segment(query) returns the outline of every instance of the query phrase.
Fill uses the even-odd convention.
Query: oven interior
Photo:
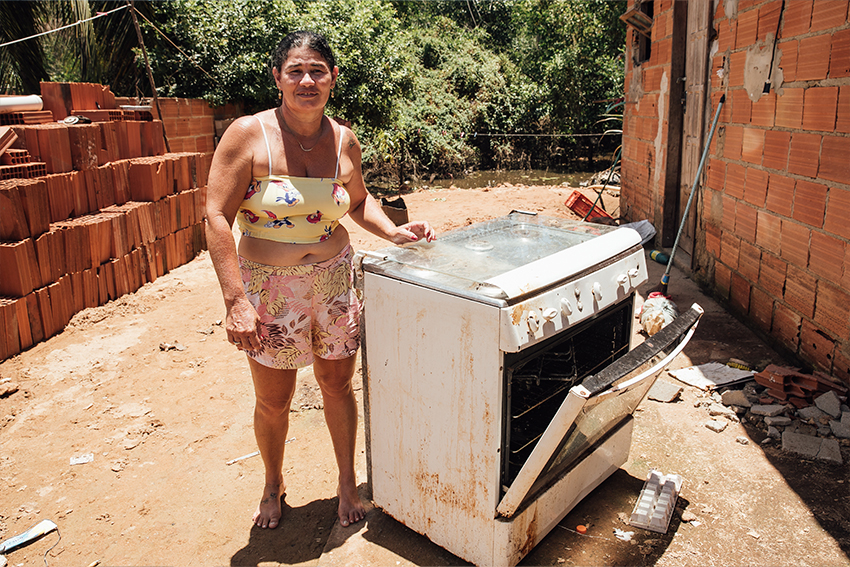
[[[629,352],[634,295],[609,308],[593,318],[520,352],[504,354],[505,415],[502,448],[502,468],[501,475],[502,495],[513,482],[563,402],[571,388]]]

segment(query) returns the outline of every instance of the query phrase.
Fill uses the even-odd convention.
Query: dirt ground
[[[309,370],[302,371],[292,412],[285,466],[287,489],[283,522],[277,530],[256,529],[250,521],[262,488],[262,464],[257,456],[229,462],[256,451],[252,428],[253,397],[246,358],[225,342],[222,301],[208,254],[110,304],[78,314],[64,332],[0,364],[0,385],[15,383],[20,389],[0,402],[0,541],[49,518],[58,524],[60,531],[7,556],[10,565],[38,565],[46,552],[49,566],[130,565],[455,565],[463,562],[375,510],[360,524],[343,530],[336,521],[335,466],[317,388]],[[805,461],[760,444],[762,433],[735,423],[719,434],[705,429],[706,410],[695,405],[705,395],[686,386],[677,402],[667,404],[647,400],[639,408],[631,453],[626,464],[573,510],[521,564],[536,565],[850,565],[850,503],[848,467]],[[573,189],[561,186],[425,191],[404,195],[412,218],[429,219],[441,232],[520,209],[556,216],[574,216],[563,204]],[[674,364],[679,367],[735,357],[757,364],[785,362],[675,270],[670,289],[683,307],[698,300],[707,312],[691,345]],[[656,534],[625,525],[649,469],[680,473],[685,478],[677,512],[666,535]],[[348,224],[355,249],[378,249],[387,244]],[[362,489],[367,492],[362,417],[357,466]],[[614,538],[613,528],[636,532],[630,543]],[[664,268],[650,261],[651,283],[657,282]],[[70,465],[72,459],[90,454],[91,462]],[[696,515],[695,521],[682,521],[683,510]],[[589,527],[583,536],[573,530],[578,524]],[[359,371],[355,378],[358,397],[362,390]],[[617,206],[608,196],[608,211]]]

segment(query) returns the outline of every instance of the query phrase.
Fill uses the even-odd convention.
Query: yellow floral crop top
[[[314,178],[278,175],[272,175],[272,160],[268,137],[262,123],[258,117],[267,148],[269,163],[269,175],[252,180],[240,207],[237,222],[242,235],[285,243],[314,243],[327,240],[339,224],[339,220],[349,211],[350,198],[345,188],[337,178],[342,144],[341,134],[334,178]]]

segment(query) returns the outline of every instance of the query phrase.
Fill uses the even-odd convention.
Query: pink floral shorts
[[[258,312],[263,328],[261,334],[262,350],[246,353],[264,366],[283,369],[301,368],[312,363],[314,355],[327,360],[345,359],[356,353],[360,343],[360,304],[353,285],[352,250],[348,245],[340,254],[328,260],[314,264],[280,267],[261,264],[239,257],[243,286],[249,300]]]

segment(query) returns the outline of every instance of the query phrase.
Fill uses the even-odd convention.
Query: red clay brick
[[[756,41],[765,41],[769,35],[776,38],[780,16],[780,11],[782,4],[782,0],[773,0],[762,5],[759,11],[758,31]]]
[[[732,272],[731,277],[730,302],[731,307],[738,312],[744,314],[748,313],[750,300],[750,284],[739,274]]]
[[[754,283],[758,281],[759,275],[759,268],[761,253],[760,249],[743,240],[740,242],[739,263],[738,271],[749,281]]]
[[[785,41],[779,42],[777,48],[778,66],[782,71],[783,82],[791,82],[796,80],[796,75],[797,71],[799,42],[796,40]]]
[[[832,365],[832,359],[834,354],[835,346],[834,340],[825,330],[818,327],[806,320],[803,320],[800,333],[800,345],[799,349],[802,357],[822,369],[830,369]]]
[[[714,286],[718,294],[722,298],[728,298],[731,285],[731,272],[730,268],[719,261],[715,263],[714,282]]]
[[[756,244],[765,250],[776,252],[780,251],[781,239],[781,218],[767,211],[759,211],[758,214],[756,240]]]
[[[846,239],[850,239],[850,203],[850,191],[839,188],[833,187],[829,189],[824,226],[825,230]]]
[[[721,235],[721,250],[720,259],[722,263],[728,266],[733,270],[737,270],[740,250],[740,239],[733,234],[725,230]]]
[[[784,293],[785,282],[787,267],[787,263],[776,256],[767,252],[762,252],[760,261],[758,282],[768,294],[777,299],[783,298]]]
[[[804,96],[804,104],[802,129],[831,132],[835,129],[837,104],[839,91],[838,87],[813,87],[806,90]]]
[[[802,123],[803,103],[804,94],[802,88],[785,88],[783,94],[777,97],[776,104],[776,116],[775,125],[786,128],[795,129],[799,129]]]
[[[771,90],[771,92],[761,96],[757,102],[752,103],[751,125],[769,128],[774,126],[774,121],[776,109],[776,96],[775,91]]]
[[[850,133],[850,85],[845,85],[840,87],[837,109],[837,118],[835,132]],[[850,60],[850,54],[848,54],[848,60]]]
[[[850,182],[850,138],[845,137],[825,136],[823,139],[823,147],[821,155],[821,163],[819,171],[819,177],[833,181],[844,183]]]
[[[765,131],[761,129],[748,127],[744,127],[743,132],[741,156],[742,160],[755,165],[761,165],[764,151],[764,137]]]
[[[746,59],[747,53],[745,50],[730,54],[728,58],[729,63],[728,68],[728,88],[739,88],[743,87],[746,67]]]
[[[787,305],[777,301],[774,305],[773,321],[771,331],[773,335],[779,337],[783,344],[793,352],[797,351],[799,344],[800,329],[802,322],[802,318]]]
[[[724,140],[723,157],[728,160],[732,160],[737,161],[741,159],[741,154],[743,143],[743,127],[736,125],[728,125],[725,127]]]
[[[735,233],[736,211],[738,201],[736,199],[732,198],[727,195],[723,195],[721,199],[722,207],[722,212],[721,227],[724,232]]]
[[[798,180],[796,184],[794,200],[794,209],[792,217],[796,220],[814,227],[819,228],[823,226],[827,192],[827,186],[822,184],[810,182],[805,180]]]
[[[725,193],[728,195],[737,199],[743,199],[744,194],[744,190],[746,170],[744,166],[737,164],[729,163],[727,166],[726,176]]]
[[[841,282],[845,252],[845,245],[844,241],[829,235],[813,231],[811,237],[811,245],[809,265],[812,272],[836,284]],[[818,290],[822,292],[822,285]]]
[[[738,21],[737,36],[735,46],[736,49],[745,49],[755,43],[758,30],[758,26],[759,10],[754,9],[743,12],[739,12],[738,17]]]
[[[730,121],[734,123],[740,123],[749,124],[751,117],[752,103],[746,90],[741,89],[731,91],[730,97],[727,97],[727,104],[731,98],[731,114]]]
[[[708,160],[707,166],[708,170],[707,175],[707,181],[706,186],[717,191],[722,191],[725,182],[726,166],[725,162],[713,158]]]
[[[846,21],[848,6],[847,2],[832,0],[814,0],[810,28],[810,32],[817,32],[836,27],[841,25]]]
[[[747,171],[745,184],[744,201],[762,208],[765,204],[768,182],[768,173],[764,171],[753,168],[749,168]]]
[[[816,293],[816,280],[805,272],[789,264],[786,276],[784,298],[786,303],[804,316],[809,318],[813,317]]]
[[[791,135],[789,132],[776,130],[766,130],[764,137],[764,153],[762,165],[767,168],[775,169],[784,171],[787,167]]]
[[[792,216],[795,183],[795,179],[772,173],[770,173],[765,206],[768,210],[779,214],[788,217]]]
[[[788,170],[789,172],[814,178],[818,176],[818,161],[820,153],[821,135],[808,133],[797,132],[792,135],[790,148]]]
[[[830,62],[829,78],[838,78],[850,76],[850,29],[843,29],[834,33],[832,39],[832,50]]]
[[[718,23],[718,52],[723,53],[728,49],[733,48],[736,40],[737,30],[737,20],[726,20],[728,21]]]
[[[790,2],[786,2],[786,5],[783,17],[784,22],[781,29],[781,35],[784,37],[791,37],[803,34],[809,31],[813,6],[812,0],[795,0]]]
[[[781,227],[781,232],[780,253],[781,257],[792,265],[802,268],[808,267],[808,254],[810,235],[810,229],[803,225],[791,221],[783,220]]]
[[[758,209],[743,203],[738,202],[736,209],[736,227],[735,234],[748,243],[754,243],[756,239],[756,234]]]
[[[756,324],[759,329],[766,333],[770,333],[774,303],[773,299],[765,292],[754,286],[751,291],[749,314],[751,318]]]
[[[850,385],[850,358],[842,352],[843,348],[836,348],[833,362],[832,375],[840,379],[846,385]]]
[[[821,80],[826,78],[829,70],[829,60],[831,49],[831,34],[823,34],[818,36],[804,38],[800,40],[797,67],[796,80]]]

